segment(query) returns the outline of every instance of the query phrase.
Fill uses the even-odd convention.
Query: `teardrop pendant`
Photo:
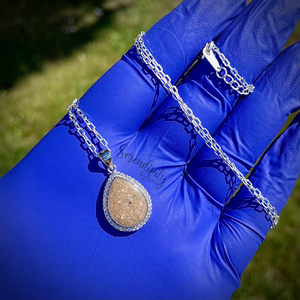
[[[103,205],[104,213],[109,223],[115,228],[121,231],[131,232],[139,229],[146,224],[149,219],[152,212],[152,204],[151,199],[146,189],[136,180],[128,175],[115,171],[114,170],[109,177],[105,187],[103,199]]]

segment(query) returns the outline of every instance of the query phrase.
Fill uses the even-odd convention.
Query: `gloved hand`
[[[154,75],[143,63],[133,47],[128,53],[94,84],[80,100],[80,107],[107,141],[118,170],[133,177],[143,184],[151,196],[153,204],[153,213],[147,224],[135,233],[122,233],[111,227],[105,219],[102,208],[103,189],[107,171],[98,158],[93,157],[84,143],[76,137],[75,131],[67,116],[11,171],[0,180],[1,216],[1,299],[228,299],[239,286],[241,275],[269,231],[271,224],[267,214],[244,186],[228,203],[239,184],[238,180],[197,134],[172,97],[168,96]],[[171,78],[173,84],[180,82],[178,88],[181,96],[243,174],[247,174],[267,147],[269,147],[249,177],[252,182],[280,213],[289,197],[299,173],[299,114],[284,133],[268,146],[285,122],[289,114],[299,109],[299,43],[279,53],[295,26],[299,15],[299,2],[292,0],[252,1],[244,10],[245,1],[199,1],[187,0],[150,29],[144,37],[145,45]],[[195,61],[201,49],[212,40],[249,84],[255,82],[254,94],[242,97],[216,76],[214,70],[206,60],[200,60],[184,75]]]

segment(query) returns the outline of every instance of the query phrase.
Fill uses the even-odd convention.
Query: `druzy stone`
[[[108,207],[111,217],[119,224],[123,226],[130,227],[135,226],[142,222],[145,218],[147,213],[148,207],[146,199],[144,195],[136,188],[132,184],[125,180],[121,178],[116,178],[113,183],[109,194],[108,203]]]
[[[115,171],[110,176],[105,187],[103,202],[104,213],[108,221],[112,226],[121,231],[135,231],[142,227],[149,219],[152,211],[152,203],[149,195],[145,188],[137,181],[128,175]]]

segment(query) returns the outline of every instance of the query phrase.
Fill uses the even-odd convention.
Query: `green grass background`
[[[80,98],[91,85],[127,51],[137,34],[142,30],[146,31],[156,22],[180,3],[180,1],[164,0],[117,0],[103,1],[87,0],[82,2],[74,0],[47,1],[21,0],[11,1],[1,0],[0,5],[0,71],[0,176],[4,175],[26,155],[30,149],[66,114],[66,108],[75,97]],[[300,299],[300,245],[299,241],[300,231],[300,187],[299,180],[287,205],[281,215],[279,225],[271,231],[242,276],[241,287],[234,294],[232,299]],[[290,45],[299,39],[299,28],[297,28],[288,43]]]

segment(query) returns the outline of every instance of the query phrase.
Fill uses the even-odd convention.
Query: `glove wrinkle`
[[[216,75],[210,72],[212,74],[208,74],[204,71],[202,76],[199,76],[199,72],[197,78],[190,78],[189,75],[185,76],[184,80],[181,82],[179,86],[188,85],[194,86],[193,88],[191,87],[187,87],[193,89],[191,90],[196,90],[197,88],[199,94],[206,98],[208,102],[212,100],[213,99],[214,101],[212,102],[214,102],[218,101],[221,105],[221,111],[223,112],[224,116],[224,117],[232,110],[232,106],[230,102],[228,100],[222,93],[217,85],[216,80]]]
[[[255,167],[249,178],[255,187],[259,188],[265,198],[266,197],[276,209],[278,214],[280,214],[290,195],[299,176],[300,170],[300,161],[299,157],[300,141],[299,137],[300,129],[300,114],[298,114],[286,130],[274,140]],[[269,217],[265,212],[262,207],[250,193],[244,185],[241,188],[224,209],[225,217],[231,216],[236,220],[240,223],[252,229],[264,238],[270,229],[270,222]],[[273,177],[275,173],[275,179]]]
[[[226,250],[222,254],[230,257],[226,258],[229,260],[232,267],[238,277],[240,277],[254,255],[260,245],[264,242],[265,238],[264,239],[265,234],[247,222],[242,222],[233,216],[222,213],[221,217],[220,222],[214,234],[217,233],[215,238],[217,242],[221,244]]]
[[[219,201],[215,198],[211,196],[199,182],[194,180],[193,176],[191,176],[187,171],[185,174],[185,178],[186,177],[198,186],[205,195],[208,200],[215,206],[219,209],[223,208],[224,204],[224,203]]]
[[[227,250],[223,246],[221,240],[217,241],[215,231],[214,232],[211,239],[210,246],[209,259],[212,263],[208,273],[210,277],[211,282],[214,282],[214,286],[216,290],[222,290],[222,296],[214,293],[217,292],[212,292],[208,299],[214,299],[221,296],[221,299],[229,299],[234,291],[239,288],[241,283],[240,281],[240,277],[234,267],[230,260],[229,256],[226,254]],[[222,281],[216,286],[216,279],[220,276],[227,279],[225,285]]]
[[[239,233],[231,224],[223,223],[218,222],[214,231],[213,234],[211,242],[212,246],[212,250],[218,258],[224,267],[225,265],[228,270],[230,270],[227,272],[230,272],[232,277],[237,281],[238,285],[240,285],[240,276],[232,262],[231,257],[231,256],[235,254],[229,252],[227,248],[226,244],[223,243],[222,234],[223,230],[227,231],[231,234],[233,238],[237,238]]]
[[[226,224],[226,227],[235,228],[236,232],[238,232],[237,229],[237,223],[238,223],[246,229],[252,232],[260,238],[262,244],[263,241],[264,243],[265,238],[265,234],[252,224],[251,223],[243,222],[239,219],[237,218],[233,215],[229,213],[232,209],[230,206],[230,202],[229,201],[229,206],[227,205],[224,207],[221,213],[220,223],[225,224]],[[238,209],[242,209],[245,208],[245,204],[244,206],[242,202]],[[254,202],[256,201],[254,197],[252,197],[250,202]],[[248,200],[250,200],[249,197]],[[237,207],[234,208],[237,209]]]

